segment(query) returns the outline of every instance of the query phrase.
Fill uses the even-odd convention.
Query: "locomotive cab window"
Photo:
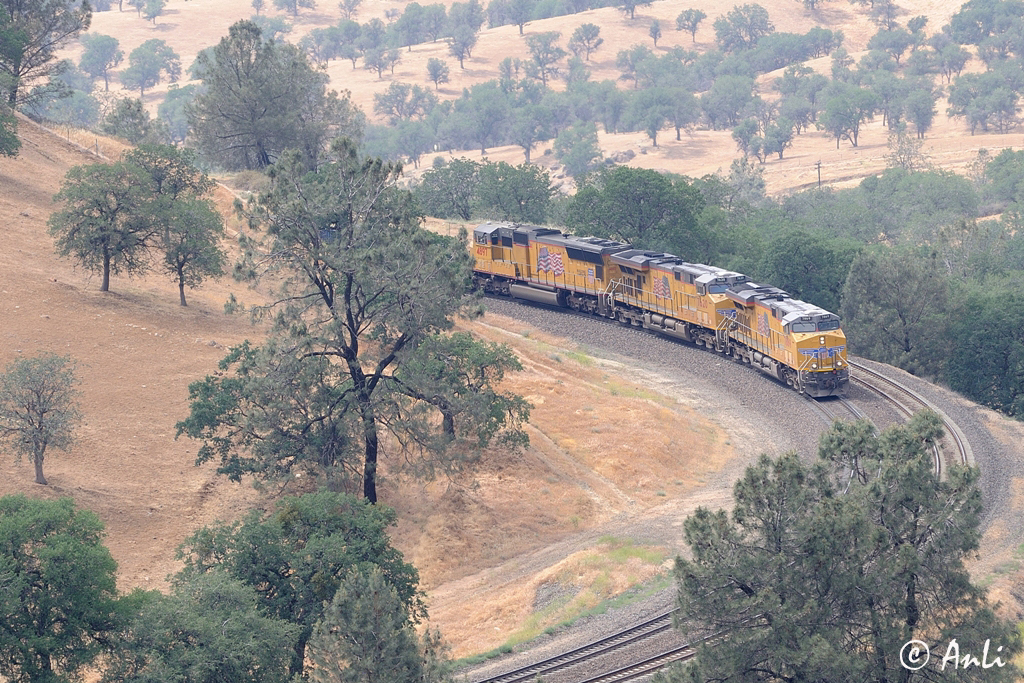
[[[795,322],[791,324],[791,331],[795,333],[802,333],[815,332],[816,328],[815,323],[811,322]]]
[[[729,286],[726,284],[712,284],[709,288],[710,292],[714,294],[718,294],[726,292]]]
[[[839,320],[829,320],[825,321],[819,322],[817,327],[818,331],[830,331],[834,330],[839,329],[840,325]]]
[[[477,244],[487,245],[488,241],[487,234],[482,232],[475,232],[475,240]]]

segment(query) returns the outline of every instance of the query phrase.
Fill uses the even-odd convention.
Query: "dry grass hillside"
[[[521,454],[490,453],[472,478],[427,484],[389,479],[381,488],[381,499],[400,511],[394,541],[420,569],[435,621],[462,655],[523,639],[661,572],[675,550],[671,542],[636,542],[625,530],[657,515],[679,514],[699,503],[726,505],[728,481],[762,446],[753,435],[743,444],[687,396],[670,395],[636,379],[635,369],[588,355],[513,320],[492,316],[466,326],[482,337],[512,344],[527,368],[508,385],[534,403],[530,449]],[[190,294],[190,307],[179,308],[175,286],[156,272],[135,281],[114,279],[111,293],[99,294],[97,280],[56,257],[45,224],[61,179],[71,166],[96,160],[87,150],[23,121],[21,156],[0,161],[0,222],[7,227],[0,251],[0,367],[18,356],[47,350],[74,355],[79,364],[85,420],[72,451],[48,456],[46,468],[51,487],[34,486],[30,464],[0,456],[0,494],[23,492],[42,497],[70,496],[101,516],[108,528],[107,542],[118,561],[120,587],[161,586],[176,567],[173,548],[196,527],[270,502],[246,485],[234,485],[214,475],[212,467],[193,467],[196,444],[174,440],[174,424],[187,413],[187,384],[212,371],[228,346],[262,333],[245,319],[223,314],[223,303],[232,292],[248,302],[259,296],[225,279]],[[166,39],[188,67],[198,50],[217,42],[235,20],[251,16],[248,0],[170,0],[165,14],[152,25],[129,11],[96,13],[91,31],[117,36],[126,53],[149,38]],[[452,63],[452,80],[440,93],[453,99],[468,85],[493,78],[504,56],[525,54],[523,38],[510,26],[483,31],[473,57],[461,71],[442,43],[414,46],[392,75],[382,79],[345,61],[329,65],[333,87],[351,90],[354,100],[370,112],[373,95],[395,80],[427,85],[425,62],[437,55]],[[713,44],[712,20],[732,6],[704,0],[683,3],[661,0],[639,10],[633,22],[611,8],[527,24],[526,32],[561,31],[564,40],[583,21],[600,24],[605,43],[593,57],[593,78],[616,78],[615,52],[636,43],[647,43],[650,19],[659,18],[666,31],[657,49],[690,45],[690,35],[673,31],[675,16],[686,7],[700,7],[709,15],[697,36],[698,48]],[[886,134],[877,121],[867,127],[856,150],[813,131],[800,136],[784,160],[771,160],[764,166],[769,192],[784,192],[814,184],[819,159],[824,183],[850,183],[885,166]],[[728,131],[693,130],[677,143],[667,130],[654,149],[644,134],[601,135],[604,154],[630,149],[640,152],[631,163],[695,176],[728,168],[736,149]],[[860,7],[836,0],[810,15],[797,0],[763,0],[779,31],[805,31],[817,23],[845,31],[850,52],[861,50],[874,30]],[[1024,134],[969,136],[962,123],[940,116],[923,149],[938,166],[955,169],[966,166],[980,149],[1022,144]],[[926,14],[934,31],[958,8],[956,1],[900,0],[906,17]],[[321,0],[318,10],[300,12],[289,40],[339,18],[335,3]],[[365,0],[357,20],[365,22],[405,3]],[[73,139],[110,157],[120,153],[119,144],[90,135]],[[489,149],[490,159],[522,162],[521,148]],[[145,97],[153,110],[167,87],[165,83]],[[632,445],[636,433],[644,434],[649,448],[641,453]],[[227,217],[232,197],[223,189],[217,197]],[[573,600],[545,600],[571,585]],[[553,166],[541,144],[534,157]],[[762,92],[770,93],[770,74],[762,79]]]

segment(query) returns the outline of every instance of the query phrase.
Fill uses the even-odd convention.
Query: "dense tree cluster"
[[[996,616],[982,589],[972,584],[963,563],[979,546],[981,500],[977,470],[955,466],[941,483],[934,472],[930,448],[942,432],[937,416],[921,412],[906,426],[891,427],[878,436],[869,422],[837,423],[822,436],[819,462],[808,467],[793,453],[773,460],[765,456],[735,484],[733,513],[700,509],[683,525],[692,559],[677,559],[675,571],[678,587],[678,623],[689,638],[715,634],[700,645],[694,662],[659,676],[663,682],[742,680],[773,681],[811,680],[832,681],[934,680],[932,671],[906,669],[903,648],[910,639],[935,644],[957,639],[962,653],[979,653],[991,642],[987,667],[956,667],[957,680],[1016,680],[1020,671],[1010,662],[1023,645],[1015,625]],[[1002,666],[993,665],[997,647]]]
[[[555,192],[546,171],[530,164],[515,166],[502,162],[477,163],[463,158],[439,164],[424,173],[422,180],[415,189],[415,198],[426,213],[437,217],[467,220],[474,218],[533,223],[546,223],[552,208],[552,198]]]
[[[603,42],[598,25],[583,23],[567,38],[552,32],[524,35],[524,57],[505,60],[498,81],[475,85],[454,101],[425,100],[421,106],[387,112],[388,124],[365,130],[366,153],[394,160],[407,157],[415,166],[426,151],[514,144],[522,146],[528,162],[535,143],[555,139],[571,125],[597,123],[607,132],[645,131],[656,147],[660,130],[672,126],[679,140],[683,128],[698,123],[735,130],[740,151],[764,163],[783,156],[795,137],[813,126],[828,133],[838,144],[859,145],[861,126],[879,116],[892,132],[910,125],[921,139],[931,127],[942,91],[932,82],[939,74],[949,85],[949,114],[964,118],[972,132],[1006,131],[1015,126],[1021,72],[1010,38],[1017,15],[1009,2],[966,3],[948,27],[928,37],[926,16],[912,17],[900,26],[891,2],[878,2],[880,31],[869,40],[869,53],[856,65],[842,49],[843,34],[816,26],[803,35],[777,32],[765,8],[752,3],[736,6],[713,21],[718,49],[698,54],[678,48],[656,52],[639,43],[615,55],[621,78],[637,92],[621,92],[612,82],[592,83],[586,63]],[[444,40],[461,68],[472,55],[481,25],[518,24],[521,33],[529,20],[590,8],[593,4],[565,2],[554,8],[539,0],[494,0],[486,8],[474,0],[451,6],[410,4],[390,21],[356,22],[358,3],[342,10],[345,17],[337,25],[317,28],[305,35],[297,50],[278,39],[288,27],[279,17],[255,16],[243,35],[239,23],[217,49],[222,51],[220,68],[213,48],[202,51],[189,73],[205,82],[202,89],[181,87],[148,130],[148,140],[181,142],[190,134],[208,162],[227,168],[265,168],[286,148],[302,148],[313,165],[329,139],[340,133],[361,139],[362,116],[346,99],[327,92],[323,76],[302,55],[321,67],[341,57],[385,77],[401,60],[402,50],[423,42]],[[88,91],[69,86],[72,98],[58,106],[72,77],[57,78],[59,69],[49,74],[52,85],[37,85],[33,95],[50,102],[34,111],[39,116],[75,125],[92,125],[98,117],[98,105]],[[174,57],[151,40],[131,55],[121,81],[143,94],[165,74],[173,80],[180,68]],[[88,37],[82,68],[106,83],[122,56],[112,37]],[[787,67],[786,76],[776,82],[781,100],[762,98],[752,91],[756,75]],[[438,89],[451,77],[446,61],[433,56],[423,77]],[[832,78],[807,73],[800,61],[833,54]],[[675,27],[695,35],[705,13],[691,8],[678,14]],[[989,69],[982,73],[962,73],[971,55],[961,44],[975,45]],[[288,112],[256,111],[253,103],[286,101],[306,103]],[[249,69],[237,88],[217,77],[218,69]],[[565,91],[548,87],[552,79],[565,77]],[[302,5],[293,3],[284,9],[296,14]],[[629,14],[638,7],[619,4]]]
[[[527,35],[524,44],[528,58],[506,58],[499,66],[500,79],[470,87],[454,102],[442,102],[399,120],[391,119],[389,126],[369,126],[366,136],[366,151],[387,158],[408,158],[417,166],[421,154],[432,149],[458,149],[513,144],[522,146],[528,162],[535,143],[556,138],[570,126],[599,122],[606,132],[645,131],[656,146],[661,129],[671,126],[680,140],[681,130],[702,120],[715,128],[732,127],[764,103],[753,95],[753,76],[810,58],[829,54],[842,43],[842,34],[815,27],[804,36],[772,33],[763,23],[763,7],[751,4],[739,9],[725,35],[739,34],[735,55],[714,52],[700,55],[676,48],[659,55],[643,44],[618,52],[615,64],[635,92],[622,92],[613,82],[592,82],[585,63],[601,45],[600,27],[586,22],[575,30],[566,43],[574,59],[559,44],[563,38],[552,32]],[[769,141],[762,156],[782,156],[794,133],[811,123],[808,113],[799,118],[767,116],[763,132]],[[565,91],[555,91],[547,84],[563,74],[568,84]],[[435,63],[428,79],[432,80],[440,65]]]
[[[448,653],[436,630],[419,637],[413,627],[426,617],[416,571],[390,543],[386,530],[395,523],[394,511],[338,493],[320,492],[283,498],[269,514],[252,513],[235,524],[201,528],[178,548],[185,567],[172,578],[170,593],[146,592],[118,593],[115,582],[116,563],[102,543],[103,525],[93,513],[77,508],[70,498],[46,502],[13,495],[0,498],[0,563],[5,590],[1,591],[0,674],[13,683],[60,683],[78,680],[87,667],[105,683],[155,683],[159,681],[188,681],[192,683],[283,683],[296,680],[351,681],[354,671],[372,671],[395,683],[440,683],[451,680]]]
[[[169,81],[173,82],[177,81],[181,74],[181,67],[179,57],[162,39],[150,39],[131,52],[128,58],[129,66],[121,72],[121,82],[129,89],[139,89],[140,97],[144,97],[146,88],[151,88],[159,83],[162,75],[166,75]]]
[[[714,19],[717,49],[698,54],[676,48],[656,53],[640,43],[615,55],[623,80],[640,93],[612,92],[613,83],[591,83],[585,63],[603,42],[598,25],[584,23],[566,38],[550,32],[524,35],[524,58],[510,58],[497,82],[477,85],[452,102],[429,102],[413,115],[389,116],[389,124],[367,131],[365,152],[390,159],[408,158],[415,166],[426,150],[521,144],[528,162],[535,143],[554,139],[574,124],[598,123],[608,132],[646,131],[656,147],[660,130],[672,125],[679,139],[682,128],[697,123],[735,130],[740,151],[763,162],[783,157],[794,137],[813,126],[828,133],[838,144],[859,145],[861,126],[879,116],[892,132],[910,125],[921,139],[931,127],[942,91],[932,82],[939,74],[949,85],[949,114],[963,118],[972,132],[1008,131],[1017,125],[1018,91],[1024,84],[1012,37],[1021,14],[1012,2],[967,2],[943,30],[927,36],[927,16],[911,17],[901,26],[895,4],[878,0],[869,9],[881,29],[868,41],[869,53],[856,65],[842,49],[843,35],[818,26],[801,35],[777,32],[765,8],[753,3],[737,6]],[[190,133],[208,161],[229,168],[264,168],[286,147],[303,148],[312,160],[338,132],[360,139],[361,116],[346,99],[328,93],[322,76],[301,58],[300,52],[321,67],[341,57],[376,72],[383,79],[401,61],[401,50],[426,41],[445,40],[461,68],[472,55],[480,26],[514,23],[522,30],[530,20],[592,8],[594,3],[539,0],[494,0],[485,7],[476,0],[451,6],[410,3],[400,15],[357,23],[358,2],[342,6],[345,17],[337,25],[313,29],[299,43],[299,52],[279,40],[269,49],[270,39],[289,29],[279,17],[255,16],[253,20],[261,36],[243,38],[236,25],[233,46],[251,42],[249,73],[242,88],[215,82],[214,49],[204,50],[190,72],[213,93],[183,88],[148,131],[148,140],[182,142]],[[33,114],[71,125],[94,125],[99,115],[99,103],[48,61],[45,73],[50,83],[37,83],[28,99],[46,100]],[[172,81],[180,70],[175,57],[151,40],[131,55],[121,81],[143,94],[166,74]],[[91,77],[108,79],[123,57],[112,37],[86,36],[82,67]],[[783,98],[768,104],[753,92],[751,78],[786,66],[795,73],[778,88]],[[834,54],[832,80],[800,74],[804,60]],[[252,103],[284,100],[307,103],[289,114],[254,113]],[[446,62],[433,56],[424,75],[437,89],[451,77]],[[689,8],[678,15],[675,28],[695,34],[706,15]],[[983,73],[962,73],[972,54],[963,45],[973,46],[989,68]],[[567,90],[549,88],[550,79],[565,77]],[[192,104],[193,119],[185,119],[185,96]],[[283,8],[294,14],[304,5],[294,2]],[[214,112],[250,112],[245,116],[218,115]],[[631,15],[638,5],[618,4]],[[657,46],[661,25],[651,32]],[[269,76],[257,79],[252,67]]]

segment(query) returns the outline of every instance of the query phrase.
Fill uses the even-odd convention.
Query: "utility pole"
[[[821,187],[821,159],[818,159],[818,163],[814,165],[817,166],[818,170],[818,188],[820,191]]]

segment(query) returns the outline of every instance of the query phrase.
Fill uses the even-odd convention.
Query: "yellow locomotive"
[[[708,265],[688,263],[676,255],[633,249],[630,244],[592,237],[574,237],[552,228],[504,223],[485,223],[473,231],[474,283],[484,291],[599,315],[700,345],[747,363],[810,396],[819,397],[845,394],[849,379],[845,338],[838,316],[806,302],[795,300],[778,288],[752,283],[746,275]]]

